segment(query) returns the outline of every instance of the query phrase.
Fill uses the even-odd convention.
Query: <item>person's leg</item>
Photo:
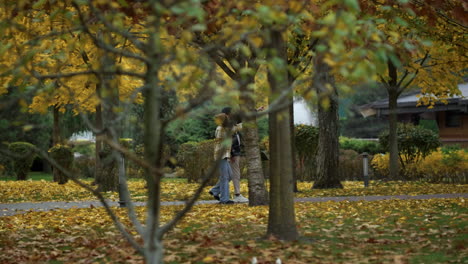
[[[215,186],[214,186],[210,189],[209,194],[213,196],[216,200],[217,200],[221,199],[219,198],[220,192],[220,179],[219,179],[218,180]],[[220,178],[221,177],[221,173],[219,177]]]
[[[221,173],[219,188],[220,192],[220,202],[223,203],[230,201],[229,188],[229,182],[231,179],[232,175],[232,171],[228,160],[222,160],[220,165]]]
[[[240,203],[248,202],[248,199],[242,195],[240,193],[240,156],[236,156],[232,158],[231,159],[232,175],[232,179],[234,187],[235,194],[233,198],[234,203],[235,202]]]
[[[241,176],[240,167],[240,156],[235,156],[231,157],[230,163],[232,171],[232,179],[234,187],[234,191],[235,195],[239,195],[240,193],[240,174]]]

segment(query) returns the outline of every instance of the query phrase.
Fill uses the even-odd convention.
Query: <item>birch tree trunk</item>
[[[249,202],[249,206],[268,205],[268,192],[266,188],[260,152],[257,121],[255,117],[253,119],[243,124],[242,134],[243,134],[245,153],[245,161],[247,165],[248,175]],[[241,109],[245,109],[250,112],[255,111],[255,102],[249,94],[254,91],[249,91],[248,85],[254,82],[253,77],[245,82],[238,82],[242,83],[240,87],[241,95],[240,105]]]

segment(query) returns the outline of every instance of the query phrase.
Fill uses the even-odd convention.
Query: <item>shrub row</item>
[[[407,163],[406,166],[400,166],[400,170],[399,174],[403,179],[410,180],[420,179],[435,183],[460,183],[464,184],[468,183],[468,151],[461,149],[456,149],[448,150],[439,148],[438,150],[422,158],[416,162],[412,161]],[[389,154],[381,154],[375,156],[371,163],[374,173],[377,178],[389,178]]]

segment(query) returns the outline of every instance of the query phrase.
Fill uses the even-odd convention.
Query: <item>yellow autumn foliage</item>
[[[296,198],[309,197],[349,196],[384,195],[410,195],[427,194],[450,193],[464,193],[468,192],[468,185],[464,184],[439,184],[423,182],[407,182],[391,181],[387,182],[373,181],[370,182],[370,187],[366,188],[361,181],[347,181],[342,182],[344,189],[312,189],[313,182],[298,182],[298,189],[302,192],[296,193]],[[27,202],[52,201],[73,201],[94,200],[98,199],[93,194],[72,182],[60,185],[56,183],[42,180],[40,181],[29,181],[0,181],[2,188],[0,188],[0,203]],[[161,184],[161,201],[177,201],[186,200],[200,186],[196,183],[187,183],[185,179],[164,179]],[[128,183],[133,201],[146,201],[147,190],[144,181],[140,179],[138,180],[130,180]],[[209,186],[202,192],[200,200],[213,200],[212,196],[208,194]],[[107,199],[118,201],[118,193],[112,192],[103,193]],[[246,180],[241,180],[241,194],[248,195],[248,186]],[[91,180],[85,180],[86,183],[90,184]],[[231,184],[231,193],[233,193],[233,188]]]
[[[450,151],[445,153],[439,148],[438,150],[430,154],[417,163],[410,163],[406,166],[405,171],[401,172],[413,178],[422,178],[432,182],[452,181],[459,182],[467,181],[468,173],[468,152],[462,149]],[[389,176],[389,154],[374,155],[371,165],[375,173],[384,177]]]
[[[183,263],[249,263],[254,256],[261,263],[269,263],[279,258],[285,263],[303,264],[308,263],[407,263],[462,263],[467,256],[464,244],[463,231],[466,225],[467,203],[464,198],[448,199],[406,200],[387,200],[383,201],[296,203],[295,208],[298,229],[303,239],[291,243],[270,238],[258,239],[264,235],[268,219],[268,206],[249,207],[245,204],[227,206],[213,205],[196,205],[176,227],[164,237],[164,262]],[[142,263],[142,257],[136,254],[117,231],[103,208],[86,208],[40,212],[31,212],[0,218],[0,245],[4,254],[0,254],[0,263],[48,263],[51,259],[66,263]],[[161,222],[166,224],[182,206],[162,206],[161,211]],[[126,208],[113,208],[114,212],[119,216],[132,234],[136,234],[125,215]],[[419,261],[431,258],[431,252],[445,255],[443,261]],[[144,220],[146,213],[144,207],[136,207],[138,219]]]

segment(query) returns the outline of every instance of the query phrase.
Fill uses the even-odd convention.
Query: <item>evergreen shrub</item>
[[[397,128],[398,146],[400,161],[404,171],[408,164],[417,162],[437,149],[441,144],[438,135],[431,130],[409,124],[400,123]],[[387,130],[379,136],[379,141],[385,150],[389,151],[389,134]]]
[[[12,158],[8,156],[1,153],[0,154],[0,175],[1,175],[9,177],[14,176],[15,174],[13,167],[13,162]],[[8,145],[4,145],[0,147],[2,147],[6,146],[7,149],[8,147]]]
[[[127,176],[133,178],[143,178],[145,174],[145,169],[131,160],[127,158],[125,160],[125,167]],[[164,161],[163,164],[168,166],[164,168],[166,173],[172,171],[170,167],[177,163],[176,159],[171,156],[171,150],[169,145],[165,144],[163,146],[163,157]],[[134,146],[130,145],[126,146],[121,142],[121,145],[125,146],[139,158],[143,160],[144,158],[144,153],[145,149],[143,144],[139,144]]]
[[[340,149],[349,150],[353,150],[360,154],[366,152],[369,154],[375,154],[384,152],[382,147],[378,141],[373,141],[344,137],[340,137],[339,139]]]
[[[305,180],[310,181],[315,178],[316,170],[315,172],[316,164],[316,155],[318,143],[318,128],[308,125],[301,124],[295,126],[295,137],[296,159],[296,175],[298,180]]]
[[[74,157],[71,146],[58,144],[49,149],[49,156],[52,158],[64,169],[68,171],[71,171],[72,166]],[[67,183],[68,179],[68,177],[60,170],[56,168],[57,170],[57,179],[53,180],[59,183],[57,184],[63,184]]]
[[[85,178],[94,178],[95,172],[95,157],[93,156],[89,156],[84,155],[74,158],[73,167],[73,171],[77,173],[81,176]]]
[[[95,143],[91,141],[87,141],[81,140],[83,141],[74,141],[73,143],[72,152],[81,154],[82,155],[90,157],[94,157],[95,155]]]
[[[13,169],[17,177],[17,180],[26,180],[31,167],[36,156],[36,153],[34,152],[33,145],[27,142],[14,142],[9,145],[9,150],[13,155]]]
[[[179,150],[177,156],[178,165],[184,168],[185,176],[188,180],[189,183],[199,182],[205,174],[214,163],[214,149],[215,139],[198,142],[188,142],[180,145]],[[212,179],[211,183],[215,183],[218,178],[216,173]]]

